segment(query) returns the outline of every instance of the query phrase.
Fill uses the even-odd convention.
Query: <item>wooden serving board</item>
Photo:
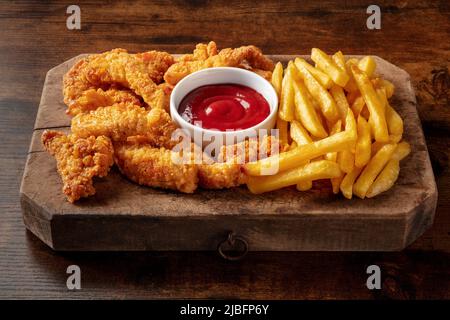
[[[251,251],[285,251],[318,250],[324,251],[373,250],[388,251],[401,250],[420,236],[433,222],[437,199],[437,191],[428,153],[416,107],[416,101],[409,75],[403,70],[376,56],[377,73],[395,84],[396,89],[392,104],[404,119],[405,127],[404,139],[411,144],[412,152],[401,164],[400,178],[391,190],[373,199],[346,199],[341,195],[333,195],[329,188],[317,188],[307,192],[297,192],[294,187],[254,196],[244,187],[218,191],[200,190],[191,195],[139,186],[126,179],[114,168],[106,178],[97,180],[95,186],[97,192],[95,196],[70,204],[62,193],[62,183],[57,173],[54,159],[44,151],[40,141],[42,130],[49,128],[69,131],[70,119],[66,114],[62,94],[62,77],[73,64],[83,56],[78,56],[50,70],[47,75],[38,112],[21,187],[21,204],[26,227],[54,250],[216,250],[218,245],[232,231],[246,240]],[[279,55],[270,57],[284,63],[295,57]]]

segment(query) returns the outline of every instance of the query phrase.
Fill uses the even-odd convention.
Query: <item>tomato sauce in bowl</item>
[[[195,125],[206,129],[222,131],[247,129],[260,123],[270,115],[270,107],[268,102],[262,95],[252,88],[243,85],[235,84],[213,84],[199,87],[188,93],[182,100],[178,107],[178,111],[182,118],[188,122]]]

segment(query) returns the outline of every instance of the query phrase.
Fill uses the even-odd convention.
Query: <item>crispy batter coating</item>
[[[139,106],[142,106],[142,104],[138,97],[130,91],[126,90],[112,89],[104,90],[100,88],[96,89],[92,88],[83,92],[80,97],[68,105],[67,114],[74,116],[80,113],[85,113],[96,109],[100,107],[105,107],[110,106],[114,104],[120,103],[131,104]]]
[[[155,99],[160,99],[159,95],[164,92],[162,87],[158,86],[163,80],[163,76],[166,71],[174,62],[174,58],[166,52],[152,51],[136,54],[129,54],[125,49],[115,49],[98,55],[90,60],[86,67],[86,77],[89,82],[97,86],[107,84],[117,84],[131,89],[138,95],[142,97],[145,102],[152,107],[155,107]]]
[[[172,134],[177,128],[176,124],[172,121],[170,116],[165,110],[157,108],[148,111],[138,106],[130,104],[116,104],[108,107],[101,107],[86,114],[79,114],[72,119],[71,126],[72,132],[80,137],[99,136],[108,136],[114,141],[127,141],[129,137],[137,136],[141,137],[140,142],[146,141],[155,147],[164,147],[170,149],[177,143],[171,140]]]
[[[70,105],[83,94],[84,91],[94,88],[94,85],[89,82],[86,78],[86,68],[90,60],[94,58],[97,55],[91,55],[79,61],[64,75],[63,80],[63,90],[64,102],[66,105]]]
[[[100,54],[92,55],[78,62],[64,77],[64,101],[67,105],[71,105],[77,99],[87,90],[93,88],[100,88],[104,89],[118,85],[130,89],[143,98],[143,99],[150,107],[163,107],[162,103],[168,98],[163,99],[165,94],[170,94],[166,89],[167,85],[160,85],[163,79],[164,74],[171,64],[175,62],[174,58],[169,54],[165,52],[151,51],[135,54],[131,54],[123,49],[114,49]]]
[[[43,132],[41,139],[47,151],[55,157],[57,164],[57,169],[63,181],[63,192],[67,197],[68,201],[72,203],[82,197],[86,197],[95,194],[95,190],[93,186],[93,179],[95,176],[102,177],[106,176],[113,163],[113,147],[110,139],[104,136],[83,138],[79,138],[73,135],[66,135],[60,132],[49,130]]]
[[[197,173],[198,169],[196,164],[180,162],[179,153],[163,148],[154,148],[147,144],[138,144],[114,143],[115,153],[115,160],[121,172],[131,180],[141,185],[176,190],[186,193],[193,193],[197,187],[198,177]]]
[[[214,67],[242,67],[253,70],[259,70],[260,75],[264,71],[266,71],[263,76],[268,77],[274,67],[274,63],[269,59],[263,55],[260,49],[254,46],[244,46],[234,49],[228,48],[220,50],[218,54],[214,54],[214,50],[203,49],[205,46],[204,44],[197,45],[198,51],[191,56],[186,56],[179,61],[169,67],[164,76],[165,81],[172,86],[176,85],[180,80],[191,73],[202,69]],[[215,44],[213,45],[206,45],[206,48],[214,48]]]
[[[199,186],[208,189],[218,189],[235,187],[246,183],[247,177],[242,168],[245,163],[262,159],[271,155],[275,152],[279,152],[280,148],[278,139],[272,136],[265,136],[261,139],[252,139],[232,145],[223,146],[218,157],[218,162],[211,164],[203,164],[199,165]]]

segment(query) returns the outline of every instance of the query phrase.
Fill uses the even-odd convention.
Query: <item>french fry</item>
[[[400,170],[399,160],[391,159],[386,165],[370,187],[366,194],[366,198],[371,198],[381,193],[386,191],[392,187],[398,178]]]
[[[370,77],[372,76],[376,68],[376,64],[374,59],[370,56],[365,56],[365,57],[361,59],[358,63],[358,68],[365,73],[366,73],[367,76]]]
[[[383,79],[377,77],[377,78],[370,79],[376,89],[383,89],[386,91],[386,95],[388,99],[392,97],[394,93],[395,87],[390,81]]]
[[[311,181],[321,179],[327,179],[336,177],[341,174],[339,167],[336,163],[325,160],[313,162],[300,167],[285,171],[273,176],[259,177],[249,177],[247,184],[250,191],[255,194],[271,191],[297,184],[303,181]]]
[[[356,65],[358,64],[358,60],[353,58],[354,59],[349,59],[345,64],[346,69],[347,73],[349,76],[349,80],[345,86],[344,85],[344,90],[350,93],[356,93],[358,92],[358,88],[355,81],[351,71],[350,69],[351,65]],[[351,103],[350,100],[349,103]]]
[[[338,51],[331,57],[332,59],[338,67],[345,71],[346,71],[345,57],[341,51]]]
[[[390,134],[393,135],[399,136],[401,140],[401,138],[403,133],[403,121],[399,114],[387,103],[386,107],[386,111],[385,111],[388,128]]]
[[[282,62],[278,62],[275,67],[273,72],[272,75],[271,81],[272,85],[277,93],[277,94],[280,99],[282,85],[283,75],[283,67],[281,63]]]
[[[324,52],[317,48],[313,48],[311,52],[311,59],[317,64],[318,68],[330,76],[331,79],[337,84],[343,87],[348,83],[349,77],[345,69],[340,69],[333,60]]]
[[[280,145],[284,146],[287,145],[288,145],[288,122],[287,122],[283,120],[279,117],[278,118],[277,116],[276,127],[279,131],[279,137]]]
[[[356,182],[353,187],[353,193],[364,200],[367,192],[375,179],[385,166],[390,159],[396,149],[397,145],[395,144],[386,144],[377,152],[364,169]]]
[[[312,75],[324,88],[329,89],[333,84],[333,82],[331,78],[325,73],[311,65],[308,62],[301,58],[297,58],[293,61],[298,69],[300,65],[306,68]]]
[[[296,65],[299,73],[303,80],[305,85],[313,98],[317,100],[320,106],[322,113],[327,120],[334,123],[339,117],[339,115],[336,104],[334,100],[328,91],[323,87],[320,84],[312,75],[305,66],[301,65]]]
[[[330,132],[330,136],[335,134],[339,132],[341,132],[342,123],[341,120],[339,120],[331,127]],[[328,153],[325,155],[325,159],[328,160],[336,162],[337,158],[337,152],[330,152],[332,153]]]
[[[369,110],[372,121],[371,126],[373,123],[374,136],[376,141],[384,142],[388,142],[389,138],[388,129],[385,117],[383,105],[378,95],[369,79],[366,74],[360,71],[356,66],[352,66],[351,69],[356,82],[359,89]]]
[[[264,175],[265,170],[272,172],[271,168],[278,168],[278,171],[285,171],[299,166],[312,159],[330,152],[337,152],[345,150],[351,147],[355,142],[353,135],[349,132],[345,131],[312,143],[305,145],[299,146],[295,149],[254,162],[249,162],[244,165],[244,169],[247,174],[253,176]]]
[[[302,145],[312,143],[313,141],[306,130],[302,125],[301,123],[295,120],[291,122],[290,127],[290,133],[291,137],[297,144],[298,145]]]
[[[267,172],[271,173],[276,170],[281,171],[289,170],[307,162],[308,161],[331,152],[338,152],[354,148],[356,142],[357,136],[356,122],[354,118],[353,113],[349,110],[346,120],[346,130],[329,137],[304,145],[299,146],[295,149],[285,152],[254,162],[249,162],[244,165],[244,171],[249,175],[256,176],[263,175]]]
[[[351,199],[353,194],[353,186],[355,181],[361,172],[362,168],[355,167],[352,172],[349,173],[345,175],[340,185],[340,189],[342,193],[347,199]]]
[[[370,126],[366,120],[361,116],[359,116],[357,122],[358,136],[355,149],[355,167],[361,168],[365,166],[369,161],[371,156],[371,139]]]
[[[294,140],[290,145],[288,149],[288,150],[292,150],[296,148],[297,148],[298,145],[297,144]]]
[[[410,145],[406,142],[400,142],[397,146],[397,147],[393,155],[392,154],[392,159],[394,159],[400,161],[402,160],[410,154],[411,150],[411,149]]]
[[[291,123],[290,128],[290,132],[292,139],[296,142],[297,146],[312,143],[313,141],[306,130],[301,124],[301,123],[295,120]],[[302,181],[297,184],[297,189],[300,191],[306,191],[312,188],[312,181]]]
[[[365,105],[365,102],[363,97],[362,96],[357,96],[352,104],[351,108],[356,118],[357,117],[358,117],[362,111]]]
[[[345,150],[340,152],[337,154],[337,162],[344,173],[348,173],[352,171],[354,169],[355,161],[355,157],[353,153],[349,150]]]
[[[310,100],[307,94],[307,89],[301,79],[298,81],[293,81],[293,85],[295,94],[295,117],[300,120],[304,127],[313,135],[319,138],[323,138],[328,135],[323,126],[317,114],[315,109]]]
[[[333,194],[338,194],[340,189],[340,185],[344,177],[345,173],[341,171],[341,175],[339,177],[333,178],[330,179],[332,187],[332,190]]]
[[[347,113],[348,109],[350,108],[346,97],[344,92],[342,88],[334,84],[331,88],[330,92],[336,103],[339,115],[339,116],[345,126],[345,120]]]
[[[282,120],[287,121],[292,121],[294,118],[294,93],[292,73],[293,72],[292,67],[292,62],[290,61],[287,68],[284,76],[282,82],[279,110],[279,116]]]

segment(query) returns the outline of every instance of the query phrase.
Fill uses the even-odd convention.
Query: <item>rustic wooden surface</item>
[[[333,195],[330,188],[314,188],[309,192],[299,194],[294,187],[260,195],[253,195],[244,187],[225,190],[199,190],[191,195],[142,187],[129,181],[115,170],[96,184],[97,191],[95,196],[70,204],[63,195],[61,180],[56,171],[54,158],[44,151],[40,139],[43,129],[52,128],[68,129],[70,118],[64,112],[66,108],[62,95],[62,76],[82,57],[77,56],[53,68],[47,73],[21,187],[21,201],[26,227],[51,247],[59,251],[144,250],[215,250],[231,231],[246,239],[250,251],[398,251],[410,244],[426,231],[432,224],[436,207],[437,191],[426,145],[417,111],[415,95],[409,76],[405,71],[378,57],[374,56],[377,67],[375,73],[393,83],[396,88],[391,103],[404,120],[404,139],[409,142],[413,151],[402,164],[401,173],[395,185],[390,191],[372,199],[361,200],[356,197],[349,201],[340,195]],[[280,61],[285,65],[296,57],[292,55],[267,55],[275,61]],[[361,58],[361,56],[348,55],[348,58]]]
[[[65,28],[66,8],[70,3],[21,2],[17,4],[0,2],[0,54],[2,82],[0,89],[1,178],[0,185],[0,298],[206,298],[210,297],[310,299],[363,298],[450,298],[450,173],[449,169],[450,123],[449,103],[450,9],[448,1],[408,1],[378,2],[382,10],[382,30],[370,31],[365,28],[367,2],[360,1],[332,2],[266,2],[259,4],[226,1],[214,4],[206,1],[137,2],[79,3],[82,11],[82,31],[70,31]],[[439,200],[434,226],[402,253],[252,253],[242,262],[228,263],[213,253],[83,253],[57,254],[24,229],[19,202],[19,187],[45,74],[48,69],[80,53],[101,51],[120,46],[135,51],[153,48],[178,53],[189,51],[196,42],[214,39],[221,47],[252,43],[259,46],[267,53],[303,54],[314,46],[330,51],[340,49],[349,54],[372,54],[381,56],[409,72],[417,93],[418,107],[429,149],[439,191]],[[370,292],[365,286],[367,265],[378,264],[383,272],[383,290]],[[66,267],[75,263],[82,268],[82,290],[75,292],[66,290]]]

